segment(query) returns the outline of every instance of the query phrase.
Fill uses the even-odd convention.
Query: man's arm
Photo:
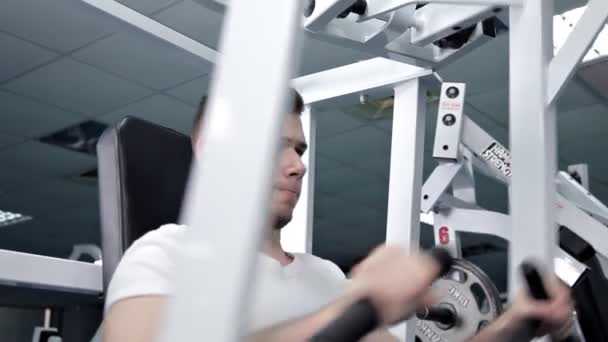
[[[261,331],[254,334],[247,340],[251,342],[294,341],[307,341],[317,332],[321,330],[341,315],[351,305],[363,297],[363,292],[354,291],[350,291],[335,302],[325,307],[319,311],[299,319],[283,323]],[[398,342],[398,340],[384,329],[380,329],[367,335],[362,342]]]
[[[507,311],[478,334],[469,342],[510,342],[515,341],[520,342],[529,341],[533,338],[543,336],[548,334],[560,340],[567,336],[570,332],[572,325],[572,314],[574,310],[569,288],[562,284],[556,279],[552,279],[552,281],[548,281],[548,289],[551,294],[551,299],[546,301],[537,301],[532,299],[524,292],[520,293]],[[530,331],[530,320],[537,320],[542,323],[540,327],[537,331]]]
[[[105,320],[102,336],[103,342],[151,342],[156,340],[163,310],[166,300],[166,296],[142,296],[122,300],[113,305],[109,311]],[[354,293],[349,293],[330,305],[314,313],[302,318],[291,321],[260,331],[249,338],[250,342],[289,341],[305,341],[311,337],[311,332],[319,331],[339,316],[351,304],[362,297]],[[378,331],[367,336],[364,342],[392,342],[397,340],[386,331]]]
[[[155,342],[158,331],[165,302],[165,296],[156,296],[143,296],[130,298],[119,301],[112,305],[104,321],[102,336],[102,342]]]
[[[375,251],[355,270],[353,279],[344,295],[331,304],[308,316],[254,333],[248,338],[254,342],[306,341],[338,317],[352,304],[365,297],[370,298],[377,308],[381,324],[389,324],[409,315],[421,305],[426,305],[429,298],[428,293],[430,286],[440,270],[440,266],[432,257],[419,254],[409,254],[405,249],[396,247],[383,247]],[[166,296],[142,296],[118,301],[110,307],[104,325],[103,342],[154,342],[162,319]],[[378,338],[389,337],[388,334],[378,333]],[[389,341],[392,339],[380,339],[376,341]]]

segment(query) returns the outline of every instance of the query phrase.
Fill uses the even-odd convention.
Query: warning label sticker
[[[481,156],[504,175],[504,176],[509,177],[511,176],[511,156],[509,151],[497,142],[492,142],[490,146],[483,151]]]

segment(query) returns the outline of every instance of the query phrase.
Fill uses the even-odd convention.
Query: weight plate
[[[433,288],[439,300],[437,305],[453,309],[459,319],[453,327],[447,327],[433,321],[417,320],[416,335],[416,342],[459,342],[466,341],[479,332],[482,328],[500,315],[502,308],[499,292],[494,284],[482,270],[472,263],[466,260],[456,259],[450,272],[433,284]]]

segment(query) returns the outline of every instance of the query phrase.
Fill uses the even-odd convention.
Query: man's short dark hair
[[[193,127],[191,136],[193,140],[197,137],[198,133],[199,126],[204,115],[206,109],[207,101],[207,96],[203,96],[200,101],[196,112],[193,121]],[[303,99],[301,95],[296,89],[290,88],[289,92],[292,99],[290,108],[289,113],[298,115],[302,113],[304,109],[304,103]]]

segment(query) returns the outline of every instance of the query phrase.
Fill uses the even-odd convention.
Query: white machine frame
[[[190,229],[187,234],[175,279],[176,291],[169,304],[167,321],[162,330],[162,341],[185,341],[204,332],[206,341],[238,341],[244,334],[244,321],[250,300],[249,291],[267,208],[274,153],[281,124],[287,86],[297,59],[301,23],[314,37],[374,54],[377,58],[296,79],[293,83],[309,105],[322,100],[379,87],[393,88],[395,99],[387,227],[387,240],[410,248],[419,242],[424,132],[426,79],[433,82],[433,69],[454,59],[492,38],[478,22],[494,15],[500,9],[510,12],[510,129],[513,167],[510,185],[511,218],[509,223],[510,249],[509,275],[511,293],[519,288],[516,266],[532,256],[549,270],[556,252],[556,218],[565,222],[576,221],[572,228],[594,221],[580,208],[556,195],[556,132],[554,103],[608,16],[608,1],[590,0],[586,14],[557,56],[553,57],[552,34],[553,0],[368,0],[366,13],[337,20],[336,15],[353,4],[354,0],[316,0],[320,4],[309,18],[302,19],[301,1],[269,0],[265,2],[197,0],[200,4],[218,11],[227,6],[220,54],[116,2],[101,0],[81,0],[179,48],[217,64],[210,93],[208,135],[203,147],[205,159],[202,168],[194,171],[185,207],[184,221],[193,227],[220,227],[224,229]],[[39,284],[72,290],[102,291],[100,266],[0,251],[0,262],[4,265],[31,264],[27,274],[12,269],[0,275],[4,282]],[[468,184],[472,181],[472,162],[444,167],[441,172],[454,175],[457,197],[452,196],[452,203],[461,204],[463,208],[451,211],[451,220],[469,216],[476,206]],[[449,34],[449,28],[477,25],[469,41],[459,50],[440,48],[430,43]],[[300,221],[306,232],[300,236],[311,237],[312,188],[309,183],[304,218]],[[413,341],[415,325],[406,324],[398,331],[407,342]],[[580,235],[592,243],[599,232],[589,229]],[[37,273],[49,265],[55,268],[53,274]],[[241,165],[248,165],[248,177],[243,179]],[[555,212],[556,200],[568,210]],[[309,132],[314,141],[314,120],[310,120]],[[419,11],[414,10],[418,2],[430,3]],[[466,120],[461,130],[465,139],[468,135]],[[244,115],[253,107],[257,109],[255,115]],[[248,62],[245,66],[239,58],[248,55]],[[565,187],[576,193],[576,188],[566,182]],[[594,200],[586,200],[584,205],[593,207]],[[256,34],[251,36],[250,27],[256,27]],[[597,246],[602,254],[607,255],[605,249]],[[473,159],[466,151],[461,156]]]
[[[485,210],[477,205],[474,198],[475,184],[470,170],[474,167],[482,173],[495,179],[509,186],[511,177],[511,153],[468,117],[462,115],[462,135],[445,133],[446,125],[442,119],[442,108],[450,107],[450,103],[446,103],[446,98],[442,95],[435,139],[435,157],[440,162],[423,185],[421,203],[422,213],[433,214],[433,219],[425,222],[434,226],[436,244],[447,249],[456,257],[461,257],[460,240],[457,232],[467,232],[487,234],[500,237],[512,242],[510,217],[502,213]],[[598,252],[604,265],[608,259],[608,246],[599,243],[608,237],[608,208],[566,172],[560,171],[555,179],[556,187],[556,223],[567,227],[590,243]],[[555,252],[562,258],[558,262],[561,268],[565,265],[560,261],[566,260],[572,267],[563,273],[556,269],[557,273],[567,283],[574,284],[572,268],[577,269],[580,276],[585,267],[559,250]],[[447,159],[438,146],[456,146],[455,150],[460,151],[456,157]],[[588,171],[586,165],[576,165],[569,168],[580,173],[583,184],[588,183]],[[444,83],[443,88],[454,87],[465,89],[463,84]],[[467,179],[468,183],[461,180]],[[453,193],[449,193],[450,187]]]

